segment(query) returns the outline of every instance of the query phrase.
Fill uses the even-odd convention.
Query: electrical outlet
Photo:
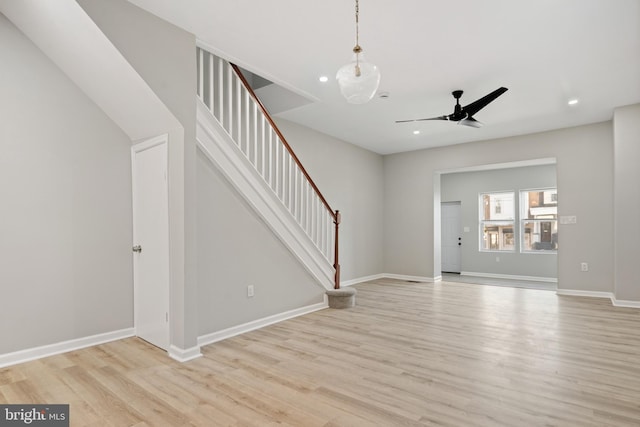
[[[586,272],[589,271],[589,267],[587,262],[582,262],[581,265],[581,270],[582,272]]]
[[[500,257],[498,256],[496,256],[496,262],[500,262]]]
[[[248,285],[247,288],[247,296],[249,297],[253,297],[254,295],[254,286],[252,285]]]

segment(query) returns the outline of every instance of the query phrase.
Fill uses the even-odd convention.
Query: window
[[[490,193],[480,194],[479,200],[480,206],[480,251],[515,251],[514,233],[515,225],[515,217],[514,192],[505,192],[503,193]]]
[[[557,251],[558,246],[557,195],[557,189],[538,189],[540,190],[521,191],[520,195],[521,248],[522,252],[534,252]]]

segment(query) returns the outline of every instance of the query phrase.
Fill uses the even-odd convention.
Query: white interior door
[[[460,273],[461,269],[461,246],[462,248],[461,206],[460,202],[441,203],[441,248],[442,259],[441,271],[448,272]]]
[[[164,135],[136,145],[132,147],[133,218],[134,296],[134,316],[136,335],[145,340],[163,349],[168,350],[169,344],[169,246],[167,164],[168,137]]]

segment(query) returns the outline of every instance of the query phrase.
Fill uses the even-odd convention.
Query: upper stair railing
[[[340,212],[332,209],[276,125],[264,106],[258,98],[237,66],[202,49],[197,47],[197,95],[236,144],[239,149],[290,213],[326,259],[332,264],[335,270],[334,289],[340,289],[339,241]]]

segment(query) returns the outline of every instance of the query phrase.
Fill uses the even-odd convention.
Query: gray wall
[[[198,328],[200,336],[290,310],[323,302],[325,290],[310,276],[299,262],[220,173],[203,154],[199,152],[197,166],[197,226],[198,242],[197,246],[198,284]],[[247,285],[254,285],[255,297],[247,297]]]
[[[195,185],[196,156],[195,139],[195,99],[196,87],[195,36],[123,0],[78,0],[81,6],[181,123],[183,128],[169,133],[169,172],[171,267],[171,314],[172,318],[171,333],[171,343],[181,348],[189,348],[196,345],[197,317],[196,249],[195,226]]]
[[[577,224],[558,226],[562,241],[558,253],[558,288],[565,289],[612,292],[613,288],[613,224],[611,216],[613,205],[613,131],[611,122],[540,133],[385,156],[385,268],[386,272],[427,277],[440,276],[439,234],[434,233],[434,222],[439,225],[440,183],[440,172],[468,167],[549,158],[557,159],[557,186],[560,197],[559,215],[577,215]],[[580,272],[580,265],[583,261],[589,263],[589,272]]]
[[[555,165],[534,166],[447,174],[441,175],[441,202],[461,201],[461,227],[468,227],[470,231],[462,234],[461,268],[462,272],[469,272],[557,278],[557,255],[553,253],[492,252],[480,252],[479,247],[479,194],[485,192],[513,191],[517,199],[521,190],[556,187],[556,174]],[[519,209],[516,205],[516,225],[519,220]],[[516,243],[519,247],[520,237],[516,235]],[[500,262],[495,261],[498,255]]]
[[[52,63],[0,13],[0,50],[3,56],[0,71],[0,267],[0,292],[2,296],[0,315],[0,354],[131,327],[133,322],[131,235],[131,187],[130,142],[126,135]]]
[[[638,276],[638,267],[640,263],[640,252],[638,248],[640,240],[640,229],[638,225],[640,218],[640,104],[616,109],[614,115],[614,121],[615,143],[614,147],[615,167],[615,282],[615,295],[617,299],[623,300],[640,301],[640,280]]]
[[[279,118],[277,124],[316,184],[323,193],[332,208],[340,210],[342,217],[340,228],[340,257],[342,282],[377,274],[384,272],[383,253],[384,172],[382,156],[329,136]]]

